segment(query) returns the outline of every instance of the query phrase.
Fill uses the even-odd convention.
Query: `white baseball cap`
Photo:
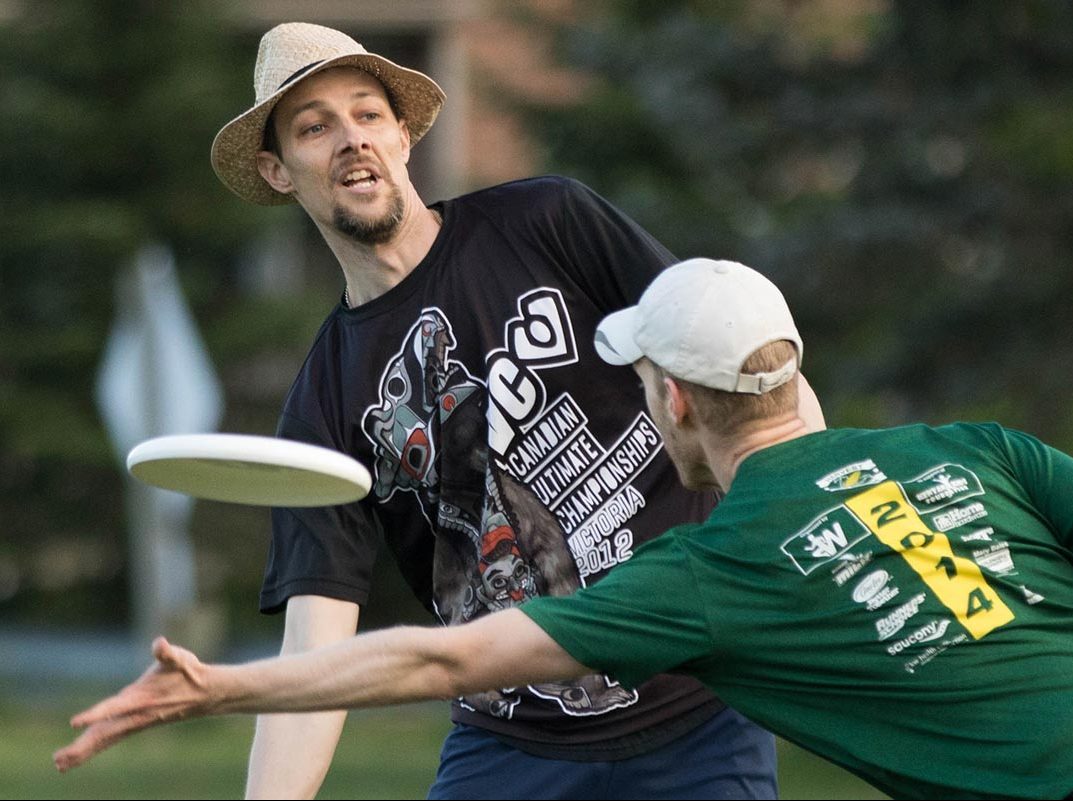
[[[754,270],[736,262],[697,258],[678,263],[661,272],[644,292],[638,304],[607,316],[598,326],[595,337],[596,350],[603,360],[614,365],[630,365],[645,356],[677,378],[722,391],[755,394],[766,393],[789,381],[799,369],[804,347],[783,295],[771,281]],[[749,356],[766,344],[785,339],[795,344],[797,356],[771,373],[743,374],[742,366]]]

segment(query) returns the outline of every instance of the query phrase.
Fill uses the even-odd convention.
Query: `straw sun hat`
[[[412,144],[418,142],[432,125],[445,99],[442,89],[426,75],[400,66],[378,55],[370,53],[352,38],[336,30],[308,23],[285,23],[272,28],[261,39],[254,70],[255,103],[253,107],[224,126],[214,140],[211,152],[212,165],[221,181],[243,199],[263,205],[277,205],[292,202],[291,196],[276,191],[262,178],[257,168],[256,154],[262,150],[265,124],[272,111],[284,94],[301,80],[329,68],[344,66],[354,67],[369,73],[384,85],[400,117],[406,120]]]

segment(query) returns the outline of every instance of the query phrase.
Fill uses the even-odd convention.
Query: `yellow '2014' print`
[[[921,577],[940,601],[952,611],[958,620],[976,640],[1014,619],[1014,615],[985,579],[979,567],[972,561],[955,555],[945,534],[931,530],[907,501],[899,485],[893,481],[886,481],[847,500],[846,505],[882,542],[900,554]]]

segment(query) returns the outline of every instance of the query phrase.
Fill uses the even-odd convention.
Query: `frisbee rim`
[[[127,470],[134,476],[151,485],[201,498],[247,504],[289,506],[316,505],[337,505],[359,500],[369,492],[372,482],[371,474],[361,463],[344,453],[317,445],[275,437],[224,433],[169,434],[143,441],[130,450],[126,460]],[[220,493],[192,492],[179,485],[165,486],[158,477],[151,482],[138,474],[140,466],[152,464],[158,465],[171,461],[185,463],[188,469],[193,462],[226,462],[231,464],[248,465],[252,468],[269,466],[323,476],[338,485],[343,481],[354,487],[353,498],[325,503],[319,500],[292,498],[278,504],[265,504],[261,499],[264,495],[264,489],[246,491],[231,484],[222,485]],[[259,500],[243,500],[244,496]]]

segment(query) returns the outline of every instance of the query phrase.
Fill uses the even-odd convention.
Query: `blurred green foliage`
[[[998,419],[1073,450],[1072,347],[1064,310],[1073,282],[1073,6],[1059,0],[829,3],[602,0],[577,4],[585,19],[558,31],[562,60],[587,78],[580,104],[524,109],[549,169],[579,177],[623,207],[683,257],[700,254],[740,259],[770,274],[787,292],[806,339],[806,370],[836,425],[881,425],[911,420]],[[0,21],[0,406],[0,612],[5,620],[66,625],[123,625],[126,615],[123,477],[93,402],[93,384],[114,311],[114,279],[143,244],[162,241],[174,249],[184,289],[223,381],[228,402],[224,430],[269,434],[278,406],[338,283],[338,274],[309,274],[292,295],[251,291],[250,244],[266,229],[311,239],[295,208],[263,210],[233,198],[212,175],[207,149],[217,129],[251,102],[250,68],[260,31],[215,16],[221,6],[201,1],[155,3],[124,0],[48,0]],[[265,510],[206,503],[197,505],[193,522],[201,592],[241,617],[243,633],[277,634],[279,623],[252,614],[268,539]],[[380,582],[365,622],[387,621],[401,607],[423,620],[415,603],[392,596],[399,584]]]
[[[127,608],[122,470],[103,429],[93,398],[93,385],[115,309],[115,278],[143,245],[160,241],[174,250],[185,292],[227,384],[238,362],[306,340],[322,314],[303,299],[259,299],[241,295],[241,255],[257,230],[285,216],[238,203],[217,181],[208,162],[209,145],[217,129],[250,101],[250,36],[221,23],[209,2],[158,3],[123,0],[52,0],[16,10],[0,27],[0,252],[0,514],[0,601],[8,618],[30,622],[122,624]],[[249,430],[271,433],[278,398],[248,398],[237,412]],[[288,374],[302,354],[284,351]]]
[[[94,384],[116,308],[116,279],[145,244],[162,243],[175,253],[178,277],[224,388],[227,406],[222,431],[272,434],[280,404],[341,284],[329,252],[297,207],[261,208],[237,199],[216,179],[209,161],[209,147],[218,129],[252,103],[252,63],[263,27],[220,15],[229,9],[206,0],[155,2],[123,0],[49,0],[13,6],[14,14],[0,21],[0,263],[0,621],[32,625],[123,627],[130,617],[123,466],[109,441],[94,401]],[[257,596],[268,543],[268,513],[262,509],[204,502],[195,506],[192,529],[204,618],[224,642],[239,625],[244,637],[278,639],[282,620],[257,616]],[[382,583],[362,617],[366,625],[393,621],[392,612],[427,622],[427,613],[408,597],[399,599],[401,582],[392,564],[377,566]],[[298,261],[276,286],[263,266],[265,251],[278,261]],[[384,37],[389,44],[405,52],[408,39]]]
[[[806,341],[805,369],[836,425],[883,425],[912,420],[993,419],[1029,430],[1067,449],[1073,446],[1073,338],[1068,333],[1066,302],[1073,294],[1073,5],[1059,0],[933,2],[912,0],[850,4],[605,0],[580,24],[557,31],[563,60],[591,79],[579,105],[527,109],[553,168],[584,179],[634,215],[681,256],[731,257],[761,269],[781,285],[795,309]]]
[[[239,59],[230,39],[202,3],[132,3],[121,0],[54,0],[0,28],[0,172],[0,315],[6,332],[0,344],[4,397],[1,434],[6,454],[68,458],[72,452],[89,465],[112,461],[87,393],[74,393],[71,388],[87,386],[113,313],[113,278],[141,246],[157,240],[176,249],[196,307],[229,294],[222,290],[233,275],[234,256],[262,220],[222,192],[208,164],[207,151],[216,128],[247,101],[247,58]],[[46,391],[62,407],[39,409],[33,395]]]

